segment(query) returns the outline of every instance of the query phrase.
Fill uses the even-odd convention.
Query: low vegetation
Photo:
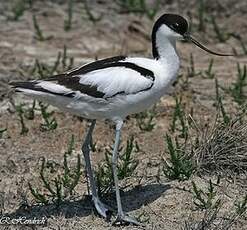
[[[55,117],[53,117],[54,111],[49,112],[47,111],[48,107],[48,105],[44,105],[44,103],[40,102],[39,101],[39,105],[42,117],[44,121],[45,122],[40,125],[41,132],[42,131],[46,131],[53,130],[57,128],[57,123]]]
[[[143,112],[139,113],[135,115],[136,121],[138,126],[141,131],[152,131],[156,125],[154,120],[156,116],[156,106],[153,106],[152,108]]]
[[[81,155],[78,153],[77,158],[76,165],[69,166],[69,158],[73,159],[74,140],[74,136],[72,136],[70,142],[69,142],[67,151],[64,154],[64,159],[62,167],[59,163],[42,158],[41,163],[41,167],[39,175],[40,184],[43,187],[36,188],[29,182],[29,189],[35,200],[39,203],[45,204],[54,203],[58,206],[64,201],[71,198],[72,195],[75,194],[75,189],[78,184],[82,174],[81,165]]]
[[[217,209],[221,203],[221,200],[216,197],[217,192],[215,190],[215,186],[212,181],[211,178],[208,183],[206,191],[202,190],[204,189],[198,188],[198,187],[194,181],[192,181],[192,192],[194,199],[194,204],[198,210],[199,209],[203,210],[206,209]],[[219,181],[218,179],[216,186],[217,184],[218,186]]]
[[[246,135],[246,124],[241,124],[244,113],[232,119],[227,124],[223,121],[216,121],[216,123],[211,130],[206,130],[204,137],[201,141],[198,149],[196,154],[198,163],[199,171],[206,172],[211,174],[214,172],[224,172],[224,175],[229,174],[227,175],[232,176],[236,174],[240,174],[245,172],[247,168],[247,159],[246,144],[247,140]]]
[[[240,106],[244,105],[247,97],[244,89],[247,85],[247,69],[245,64],[242,68],[238,62],[237,64],[237,78],[235,82],[227,89],[225,89],[226,92],[230,94],[234,101]]]
[[[236,204],[231,207],[227,213],[224,213],[224,216],[222,216],[221,212],[224,211],[221,204],[221,200],[216,200],[218,201],[217,205],[209,208],[205,209],[202,217],[199,221],[193,221],[192,218],[185,222],[184,226],[181,228],[184,230],[202,230],[207,229],[211,230],[215,229],[220,230],[228,230],[232,229],[235,224],[242,218],[243,218],[246,213],[246,196],[243,196],[245,197],[235,201]]]
[[[186,151],[184,146],[180,146],[177,139],[175,140],[175,144],[172,140],[171,137],[167,133],[166,137],[166,141],[168,149],[169,159],[170,160],[164,160],[164,166],[163,171],[166,177],[172,180],[176,179],[181,180],[186,180],[190,178],[195,170],[195,165],[192,158]]]
[[[64,29],[65,31],[69,31],[70,30],[72,25],[73,9],[73,4],[74,0],[69,0],[68,3],[67,14],[67,18],[64,22]]]
[[[18,21],[20,18],[24,13],[26,9],[26,5],[27,1],[23,0],[16,0],[12,1],[12,6],[11,11],[12,9],[12,15],[7,18],[10,20]]]

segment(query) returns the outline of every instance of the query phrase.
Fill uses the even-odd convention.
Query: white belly
[[[138,113],[143,111],[149,108],[159,100],[167,91],[169,85],[166,87],[162,87],[158,88],[154,86],[149,90],[138,93],[137,94],[121,95],[116,96],[107,100],[100,100],[88,102],[77,100],[71,101],[61,106],[61,102],[57,106],[68,111],[83,117],[91,119],[108,119],[112,120],[125,119],[125,117],[131,114]]]

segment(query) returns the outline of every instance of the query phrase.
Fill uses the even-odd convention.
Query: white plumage
[[[52,93],[59,94],[64,94],[66,97],[66,94],[73,92],[71,89],[69,89],[62,85],[60,85],[56,83],[49,81],[44,81],[40,80],[35,82],[37,82],[37,85],[36,86],[46,90]],[[49,93],[48,93],[43,93],[46,94],[48,97]],[[33,93],[37,92],[37,89],[35,92],[31,92]],[[25,90],[24,88],[23,90]]]

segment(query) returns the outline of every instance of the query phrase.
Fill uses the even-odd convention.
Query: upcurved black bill
[[[232,54],[224,54],[215,52],[210,50],[206,47],[193,38],[190,34],[185,34],[184,37],[184,39],[192,42],[199,47],[209,53],[220,56],[235,56]]]

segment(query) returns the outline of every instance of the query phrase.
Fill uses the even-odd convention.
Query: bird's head
[[[215,52],[210,50],[206,47],[200,43],[194,38],[190,35],[188,23],[186,19],[179,15],[173,14],[163,14],[155,23],[153,29],[153,35],[154,35],[158,32],[169,39],[178,40],[184,40],[192,42],[199,47],[209,53],[220,56],[233,56],[230,54],[224,54]]]

